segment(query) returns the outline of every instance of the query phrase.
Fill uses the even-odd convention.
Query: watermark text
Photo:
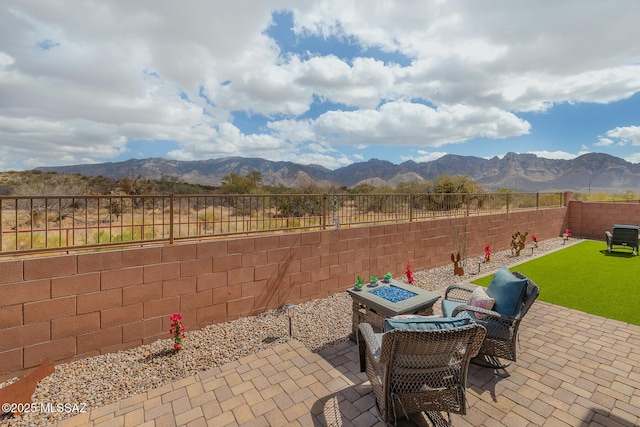
[[[86,403],[54,403],[50,402],[44,403],[2,403],[1,408],[2,413],[31,413],[35,412],[46,413],[84,413],[88,411]]]

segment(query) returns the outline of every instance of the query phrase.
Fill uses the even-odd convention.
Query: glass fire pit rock
[[[416,296],[419,294],[394,286],[392,285],[390,286],[386,286],[369,292],[392,303],[400,302]]]

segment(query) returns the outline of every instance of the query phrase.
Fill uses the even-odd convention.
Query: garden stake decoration
[[[457,257],[454,257],[454,254],[451,254],[451,261],[453,262],[454,266],[454,276],[463,276],[464,274],[464,270],[459,264],[461,260],[460,254],[458,252]]]
[[[534,233],[531,237],[531,238],[533,242],[535,247],[538,247],[539,240],[535,234]]]
[[[490,262],[492,251],[489,244],[486,244],[484,251],[484,262]]]
[[[4,415],[11,414],[22,415],[25,410],[29,413],[29,408],[32,408],[32,399],[39,381],[53,373],[55,368],[46,358],[41,365],[20,379],[4,387],[0,388],[0,402],[3,408],[0,414],[0,420]]]
[[[525,248],[526,244],[525,244],[528,231],[522,234],[518,231],[512,235],[512,239],[511,244],[512,255],[519,256],[521,250]]]
[[[183,348],[183,340],[185,337],[185,329],[182,323],[182,318],[181,314],[177,313],[170,316],[171,324],[171,328],[169,332],[173,337],[174,341],[173,347],[177,352]]]
[[[466,263],[468,240],[467,242],[469,208],[467,205],[467,211],[463,218],[451,218],[451,233],[453,241],[454,254],[452,254],[452,261],[454,264],[454,275],[464,275],[464,268]]]
[[[413,270],[411,264],[408,264],[407,267],[405,274],[406,274],[407,280],[409,284],[413,284],[415,280],[414,281]]]

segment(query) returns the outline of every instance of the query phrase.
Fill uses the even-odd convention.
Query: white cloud
[[[337,111],[329,111],[310,124],[317,137],[329,141],[356,146],[361,144],[398,146],[405,145],[438,147],[450,143],[460,142],[477,137],[502,138],[529,133],[530,124],[510,113],[496,109],[484,109],[463,105],[447,106],[437,109],[420,104],[399,101],[386,103],[376,110],[362,110],[345,112]]]
[[[476,137],[503,138],[525,134],[530,131],[530,124],[510,113],[494,109],[483,109],[462,105],[448,106],[436,109],[420,104],[399,101],[386,103],[376,110],[366,109],[354,111],[329,111],[314,120],[284,120],[268,123],[269,128],[275,131],[278,137],[292,142],[319,141],[329,144],[349,145],[359,149],[364,147],[380,145],[397,146],[409,145],[437,147],[451,143],[462,142]]]
[[[199,138],[183,144],[181,148],[177,150],[173,150],[168,153],[168,157],[177,160],[200,160],[204,158],[211,158],[233,156],[247,155],[249,157],[263,157],[270,160],[272,153],[286,150],[292,148],[281,140],[265,134],[244,134],[236,127],[228,122],[220,125],[217,129],[209,129],[201,128],[198,134]]]
[[[11,156],[19,155],[25,158],[29,158],[33,161],[39,159],[44,162],[50,161],[50,153],[57,153],[57,158],[53,161],[60,161],[71,160],[77,157],[90,155],[94,158],[100,158],[107,159],[121,154],[126,148],[126,140],[115,132],[113,125],[99,124],[78,120],[63,122],[54,122],[46,120],[0,117],[0,138],[7,153]],[[20,135],[19,139],[14,135]]]
[[[583,154],[587,154],[585,152],[581,152],[578,154],[574,154],[562,151],[529,151],[528,154],[534,154],[539,157],[550,159],[554,159],[569,160],[573,159]]]
[[[343,155],[333,156],[315,152],[308,153],[307,151],[302,153],[287,155],[278,160],[284,160],[302,164],[314,164],[321,165],[330,169],[335,169],[346,166],[354,162]]]
[[[291,63],[284,65],[270,63],[256,64],[255,69],[241,71],[240,75],[231,79],[229,84],[223,86],[217,85],[208,87],[209,93],[216,103],[228,110],[240,110],[267,115],[281,114],[290,115],[300,115],[306,112],[313,100],[313,90],[295,82],[299,75],[297,71],[300,62],[294,58]],[[274,57],[274,61],[278,58]]]
[[[627,162],[634,163],[640,163],[640,153],[635,152],[637,153],[633,153],[625,157],[625,159]]]
[[[4,52],[0,52],[0,68],[5,68],[14,63],[16,61],[12,57]]]
[[[619,145],[625,145],[629,143],[634,146],[640,146],[640,126],[628,126],[626,127],[618,127],[610,130],[606,132],[606,138],[600,138],[600,141],[605,140],[611,141],[612,144],[615,139]]]
[[[356,106],[362,108],[374,108],[379,104],[381,99],[388,98],[394,96],[394,73],[397,66],[388,67],[381,61],[370,58],[356,58],[351,65],[332,55],[324,57],[315,57],[301,64],[296,83],[308,87],[321,97],[336,103],[342,103],[349,106]]]
[[[443,152],[430,152],[423,150],[416,150],[417,155],[413,156],[400,156],[405,161],[412,160],[418,163],[424,162],[428,162],[436,160],[448,154],[449,153]]]
[[[602,137],[593,145],[595,146],[602,147],[606,147],[610,146],[614,144],[614,141],[609,138],[606,138]]]
[[[26,0],[0,6],[0,136],[3,142],[3,167],[16,168],[110,160],[128,154],[130,140],[174,141],[178,147],[166,155],[180,160],[235,155],[260,156],[274,160],[308,161],[334,167],[352,161],[335,147],[352,146],[365,151],[381,146],[444,147],[478,138],[508,138],[531,133],[531,125],[517,114],[528,111],[547,111],[554,104],[586,102],[609,103],[628,98],[640,90],[640,44],[628,41],[640,39],[639,13],[634,1],[623,1],[612,7],[605,2],[592,2],[580,9],[571,4],[554,4],[553,8],[542,2],[400,2],[257,0],[224,3],[197,1],[188,4],[163,1],[65,3],[42,0]],[[328,41],[341,40],[363,54],[352,57],[317,52],[285,53],[267,34],[274,11],[292,11],[297,36],[320,35]],[[595,145],[601,147],[625,144],[640,145],[638,126],[610,129]],[[250,129],[232,121],[235,111],[264,116],[261,128]],[[375,50],[405,56],[408,66],[394,65],[374,56]],[[345,105],[344,109],[319,110],[318,103]],[[549,155],[570,156],[562,151]]]
[[[463,7],[449,3],[417,1],[399,8],[392,1],[374,5],[364,2],[335,0],[314,3],[308,10],[297,10],[296,22],[299,33],[309,32],[324,35],[353,36],[363,45],[403,53],[414,60],[412,66],[397,72],[405,94],[417,94],[438,104],[466,103],[491,106],[514,111],[541,111],[558,102],[594,102],[605,103],[627,98],[640,89],[640,47],[627,42],[631,39],[640,38],[640,26],[635,25],[639,13],[633,2],[621,2],[616,9],[600,3],[590,3],[588,7],[578,9],[569,4],[556,5],[551,10],[547,4],[539,2],[505,4],[501,2],[466,3]]]

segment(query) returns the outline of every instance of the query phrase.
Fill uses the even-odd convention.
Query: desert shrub
[[[243,176],[235,172],[231,172],[230,174],[224,176],[222,180],[221,192],[225,194],[250,194],[257,188],[262,181],[261,173],[258,171],[253,171],[248,174]]]
[[[263,207],[263,200],[261,197],[249,196],[238,196],[233,199],[231,206],[232,211],[232,215],[239,216],[251,216]]]
[[[275,197],[276,209],[277,212],[276,217],[300,217],[308,215],[321,215],[323,211],[322,202],[321,198],[315,195],[288,195],[290,196]]]
[[[132,228],[125,228],[118,234],[112,235],[111,242],[117,243],[122,242],[138,241],[141,240],[141,231],[139,227],[134,227]]]
[[[540,207],[549,206],[555,206],[559,205],[561,201],[560,198],[560,194],[556,193],[552,193],[554,194],[540,194],[538,203]]]
[[[108,199],[108,204],[107,206],[109,213],[117,219],[118,218],[125,213],[130,212],[133,207],[132,199],[128,197],[120,197],[126,195],[119,191],[112,191],[110,195],[113,196]]]
[[[108,231],[102,230],[98,231],[96,231],[93,236],[92,243],[95,244],[99,244],[108,243],[112,241],[111,235]]]
[[[198,215],[198,221],[202,224],[199,224],[200,228],[199,232],[205,234],[210,234],[214,232],[215,226],[214,222],[220,220],[220,216],[211,211],[206,211]]]
[[[369,194],[357,198],[356,203],[357,209],[361,212],[365,213],[369,212],[378,213],[390,213],[395,212],[396,208],[393,194]]]
[[[200,214],[198,218],[199,221],[206,222],[212,222],[221,218],[215,213],[210,211],[206,211],[206,212]]]

